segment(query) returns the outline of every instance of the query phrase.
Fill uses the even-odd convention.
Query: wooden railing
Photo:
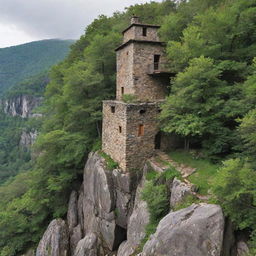
[[[156,62],[155,63],[149,64],[148,67],[148,73],[149,75],[158,74],[164,73],[166,74],[171,73],[170,70],[168,63]]]

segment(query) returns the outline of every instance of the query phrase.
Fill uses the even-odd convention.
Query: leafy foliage
[[[27,247],[35,245],[50,219],[64,216],[66,212],[67,199],[71,190],[79,181],[87,154],[101,137],[101,100],[114,98],[115,90],[116,59],[114,50],[121,42],[121,31],[128,26],[130,17],[134,13],[142,17],[142,21],[148,23],[157,23],[166,15],[174,10],[174,5],[170,0],[163,3],[154,2],[143,5],[136,5],[129,8],[123,13],[116,13],[110,18],[102,15],[86,28],[85,34],[71,47],[71,51],[68,57],[52,69],[50,73],[50,82],[47,86],[45,96],[45,103],[42,108],[44,118],[40,134],[34,148],[34,152],[37,158],[33,167],[22,176],[18,175],[14,182],[20,179],[28,179],[29,185],[23,186],[22,193],[10,192],[12,198],[5,204],[0,194],[0,205],[5,205],[0,212],[0,256],[6,256],[17,255],[17,253],[24,251]],[[4,186],[4,191],[10,191],[13,183],[11,182]],[[15,220],[11,221],[14,216]]]
[[[19,117],[12,117],[8,116],[1,112],[0,113],[0,184],[4,183],[8,178],[13,177],[21,170],[25,170],[31,167],[29,163],[30,159],[30,153],[24,150],[20,146],[20,139],[22,130],[25,126],[25,120]]]
[[[232,159],[225,162],[223,168],[219,172],[216,178],[215,184],[213,187],[214,192],[217,196],[225,212],[237,226],[241,229],[250,228],[255,230],[256,228],[255,224],[256,212],[256,194],[255,187],[256,177],[256,173],[247,163],[240,159]]]
[[[31,170],[18,175],[13,181],[9,181],[0,188],[0,256],[12,256],[24,251],[27,247],[35,245],[50,219],[65,216],[67,200],[70,191],[80,179],[84,162],[88,153],[101,136],[101,100],[114,98],[115,88],[115,49],[121,42],[120,32],[127,26],[131,15],[135,14],[142,17],[142,22],[162,24],[161,36],[167,43],[166,51],[170,62],[172,71],[178,73],[171,83],[171,93],[163,107],[161,118],[164,131],[181,136],[193,146],[195,145],[206,152],[213,159],[227,157],[231,154],[240,158],[228,162],[220,169],[214,188],[217,198],[229,216],[242,228],[249,227],[255,229],[252,219],[254,219],[255,193],[252,186],[255,169],[254,162],[255,92],[255,66],[252,61],[256,54],[255,13],[255,0],[198,0],[182,1],[178,4],[168,0],[161,3],[154,2],[130,7],[123,13],[116,13],[111,17],[101,16],[86,28],[86,32],[71,48],[70,54],[64,61],[53,68],[50,73],[50,82],[46,89],[43,121],[41,133],[35,146],[36,161]],[[158,221],[168,211],[167,189],[163,184],[174,177],[172,170],[164,177],[151,173],[142,197],[148,202],[151,218],[148,234],[153,231]],[[24,69],[19,79],[28,72]],[[244,203],[246,207],[239,213]],[[42,60],[44,64],[49,62]]]

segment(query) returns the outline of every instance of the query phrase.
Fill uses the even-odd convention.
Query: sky
[[[69,39],[78,39],[83,34],[85,27],[101,14],[110,15],[116,11],[121,11],[126,7],[138,3],[150,2],[146,0],[0,0],[0,48],[11,46],[33,41],[52,38]],[[155,0],[160,2],[162,0]]]

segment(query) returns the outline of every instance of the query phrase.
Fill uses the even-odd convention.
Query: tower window
[[[154,55],[154,70],[158,70],[159,69],[160,55]]]
[[[111,112],[114,113],[115,113],[115,106],[111,106]]]
[[[141,114],[147,113],[146,112],[146,110],[144,109],[142,109],[138,112]]]
[[[123,127],[119,126],[119,133],[122,133],[122,128]]]
[[[123,96],[124,92],[124,87],[121,87],[121,93]]]
[[[147,28],[145,27],[143,27],[142,34],[145,38],[147,35]]]
[[[139,127],[138,132],[138,136],[143,136],[144,134],[144,125],[140,124]]]

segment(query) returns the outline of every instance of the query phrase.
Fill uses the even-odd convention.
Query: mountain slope
[[[27,78],[42,72],[49,69],[53,65],[57,63],[63,59],[67,54],[69,50],[70,45],[75,41],[71,40],[63,40],[53,39],[51,40],[46,40],[38,41],[16,46],[5,48],[0,49],[0,93],[7,89],[9,87],[15,85],[21,81]]]

